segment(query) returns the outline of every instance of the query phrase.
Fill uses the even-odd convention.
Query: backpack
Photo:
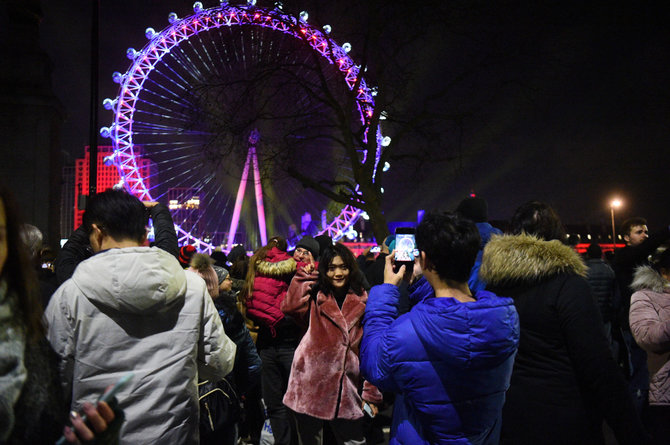
[[[201,434],[207,434],[233,425],[239,421],[241,416],[241,410],[240,401],[236,392],[228,380],[225,378],[217,382],[203,381],[198,383],[198,387],[200,411],[200,430]]]

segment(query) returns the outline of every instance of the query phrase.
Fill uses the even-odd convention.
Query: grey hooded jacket
[[[198,444],[198,406],[197,378],[220,379],[232,370],[236,346],[225,334],[220,319],[203,281],[198,275],[184,271],[173,256],[158,248],[130,247],[103,251],[79,264],[72,277],[57,290],[45,312],[49,340],[61,360],[60,367],[62,383],[73,409],[79,409],[84,401],[95,401],[101,392],[130,371],[135,375],[128,385],[118,393],[117,398],[126,418],[120,437],[120,443],[131,444],[159,443],[172,444]]]

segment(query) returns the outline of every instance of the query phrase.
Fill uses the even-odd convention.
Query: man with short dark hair
[[[633,280],[633,275],[636,268],[643,265],[648,264],[648,257],[664,242],[670,239],[670,225],[650,236],[645,218],[635,217],[622,222],[621,233],[626,243],[625,247],[616,251],[613,264],[621,296],[621,306],[618,316],[618,321],[623,333],[623,338],[629,351],[630,356],[629,385],[639,413],[646,404],[649,381],[645,351],[639,347],[632,337],[629,324],[629,313],[632,291],[629,287]]]
[[[220,379],[232,370],[236,346],[225,334],[219,317],[202,278],[182,269],[173,255],[157,247],[144,247],[149,212],[137,198],[122,191],[109,190],[95,196],[89,201],[84,217],[83,227],[88,236],[94,256],[78,264],[72,276],[54,294],[45,313],[48,329],[47,337],[60,359],[61,382],[75,410],[85,401],[94,401],[103,390],[131,371],[135,376],[117,395],[120,407],[125,413],[126,421],[121,429],[120,444],[152,443],[197,444],[199,427],[197,379]]]
[[[411,272],[410,297],[414,305],[408,313],[398,316],[399,285],[405,273],[405,265],[395,272],[393,254],[387,256],[383,284],[372,288],[366,307],[363,338],[361,345],[361,368],[363,375],[380,389],[396,393],[394,407],[391,443],[406,444],[466,443],[495,444],[499,442],[502,409],[510,379],[519,339],[519,321],[512,299],[498,297],[493,293],[482,290],[472,295],[467,282],[480,245],[479,233],[472,222],[454,214],[428,214],[416,229],[416,243],[420,253]]]

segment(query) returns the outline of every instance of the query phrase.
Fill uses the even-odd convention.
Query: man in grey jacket
[[[108,190],[90,200],[83,220],[94,255],[78,265],[72,277],[56,291],[45,312],[49,341],[60,358],[61,381],[74,410],[86,401],[94,402],[102,391],[128,373],[133,372],[135,377],[116,395],[127,419],[120,432],[120,443],[132,444],[145,443],[198,444],[198,402],[197,379],[220,379],[232,370],[236,346],[225,334],[219,317],[202,278],[182,269],[174,256],[156,247],[145,247],[147,216],[146,208],[137,198],[122,191]]]

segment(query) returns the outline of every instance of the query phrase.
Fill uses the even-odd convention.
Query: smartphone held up
[[[404,264],[406,268],[406,273],[411,272],[413,267],[416,253],[415,230],[413,227],[400,227],[395,230],[395,253],[394,257],[395,263],[395,267],[396,273]]]

